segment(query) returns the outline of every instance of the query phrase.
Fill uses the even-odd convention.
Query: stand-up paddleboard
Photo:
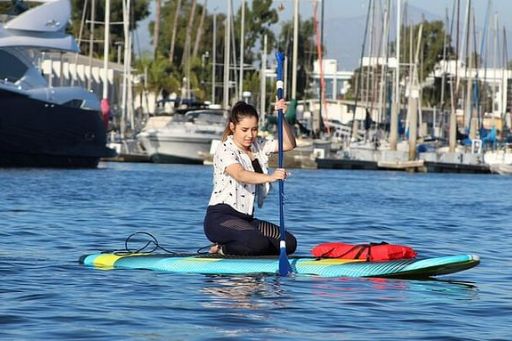
[[[184,255],[145,253],[115,252],[109,252],[81,256],[79,262],[87,266],[103,269],[144,269],[174,273],[217,274],[226,275],[277,274],[279,270],[279,257],[236,257],[205,254]],[[423,278],[454,273],[469,269],[479,264],[480,260],[478,255],[453,255],[440,257],[420,259],[409,259],[389,261],[370,262],[359,260],[333,259],[320,259],[309,257],[290,257],[289,259],[293,272],[298,275],[304,275],[326,277],[374,277],[397,278]]]

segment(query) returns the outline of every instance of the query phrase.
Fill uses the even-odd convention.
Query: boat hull
[[[196,164],[202,164],[205,158],[210,152],[211,144],[213,139],[219,137],[216,135],[211,137],[177,136],[171,136],[146,134],[139,137],[139,139],[143,147],[146,151],[151,161],[157,163],[173,163]]]
[[[106,130],[101,115],[98,111],[81,109],[73,103],[61,105],[32,98],[25,94],[15,92],[0,88],[0,166],[5,167],[96,167],[101,157],[107,157],[115,155],[114,151],[106,147]]]

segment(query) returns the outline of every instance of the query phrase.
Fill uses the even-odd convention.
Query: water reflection
[[[251,309],[257,310],[261,309],[286,307],[287,294],[280,282],[280,278],[275,276],[262,275],[252,276],[229,276],[216,275],[212,276],[208,276],[204,286],[201,292],[209,295],[212,299],[204,303],[205,307],[209,307],[220,304],[224,307]]]
[[[445,279],[432,278],[424,279],[399,279],[377,278],[324,278],[316,277],[313,284],[311,286],[312,294],[317,297],[325,297],[339,300],[356,295],[362,295],[362,297],[368,297],[373,295],[380,300],[384,300],[388,298],[400,300],[401,293],[409,294],[413,292],[420,297],[429,296],[429,299],[445,299],[449,297],[462,300],[474,300],[478,299],[479,290],[475,283]]]
[[[437,279],[433,278],[418,280],[376,278],[342,278],[298,277],[282,278],[275,276],[226,276],[216,275],[207,277],[201,292],[209,297],[203,301],[203,306],[209,308],[218,307],[236,309],[263,310],[281,308],[291,308],[299,295],[302,302],[336,302],[373,298],[377,301],[395,301],[410,300],[410,293],[414,292],[418,300],[444,300],[448,298],[459,300],[477,300],[479,296],[478,288],[475,283],[445,279]]]

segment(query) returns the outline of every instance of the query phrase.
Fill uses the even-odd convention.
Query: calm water
[[[316,243],[327,241],[365,242],[384,241],[412,245],[423,257],[461,253],[476,253],[482,257],[482,264],[474,269],[428,281],[405,280],[250,277],[229,277],[169,274],[146,271],[104,271],[85,268],[76,263],[80,255],[101,250],[122,248],[126,237],[137,230],[151,232],[167,249],[192,251],[209,244],[202,233],[202,220],[211,190],[211,168],[203,166],[104,163],[96,170],[0,169],[0,299],[0,339],[13,340],[148,340],[259,339],[373,340],[396,339],[432,340],[504,340],[512,338],[512,266],[511,177],[483,175],[411,174],[390,172],[295,170],[285,186],[287,227],[299,238],[299,254],[307,254]],[[274,191],[257,216],[278,222],[277,191]]]

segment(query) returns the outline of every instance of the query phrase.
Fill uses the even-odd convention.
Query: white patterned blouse
[[[269,183],[259,185],[240,183],[225,172],[226,167],[239,162],[245,170],[254,171],[251,159],[246,153],[242,151],[235,145],[232,134],[225,141],[220,143],[215,152],[213,162],[214,171],[213,176],[214,188],[208,205],[211,206],[223,203],[229,205],[236,210],[244,214],[253,215],[255,198],[257,198],[259,207],[261,207],[264,199],[270,189]],[[252,151],[259,163],[264,173],[267,174],[268,156],[277,149],[277,140],[267,140],[263,138],[257,138],[251,147]]]

